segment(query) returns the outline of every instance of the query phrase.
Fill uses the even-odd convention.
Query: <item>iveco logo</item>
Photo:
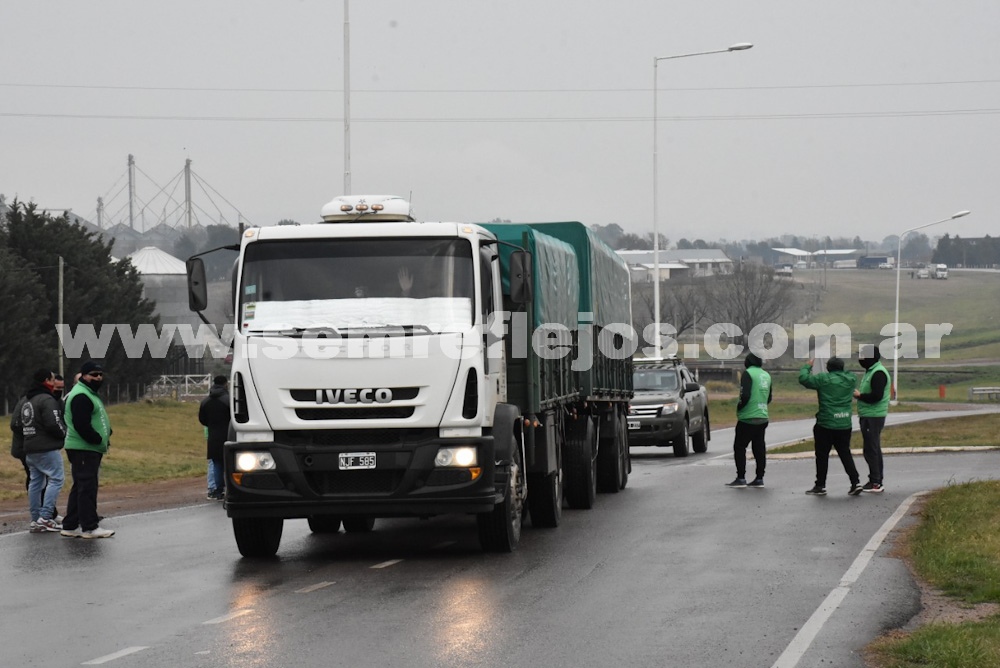
[[[364,388],[360,389],[316,389],[316,404],[328,403],[333,404],[351,404],[390,403],[392,399],[392,390],[388,388]]]

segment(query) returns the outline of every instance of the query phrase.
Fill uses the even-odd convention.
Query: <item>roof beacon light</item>
[[[338,196],[322,208],[321,214],[324,222],[413,222],[412,210],[409,202],[401,197],[385,195],[367,196],[352,196]]]

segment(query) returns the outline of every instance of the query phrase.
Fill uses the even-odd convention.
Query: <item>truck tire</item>
[[[266,558],[275,556],[279,546],[283,528],[283,518],[233,518],[232,522],[235,538],[241,555],[248,558]]]
[[[710,425],[707,412],[703,415],[702,424],[702,429],[698,432],[691,435],[691,440],[692,448],[695,453],[703,453],[707,452],[708,446],[708,442],[710,439]]]
[[[628,477],[631,470],[630,452],[628,438],[627,422],[626,418],[623,414],[619,420],[619,441],[621,445],[622,462],[620,484],[620,489],[625,489],[628,482]]]
[[[492,511],[477,514],[478,535],[482,549],[487,552],[513,552],[517,547],[520,539],[526,486],[520,448],[515,447],[509,468],[508,481],[504,491],[503,501],[495,506]]]
[[[597,459],[597,491],[603,493],[617,493],[621,488],[621,478],[623,461],[619,429],[620,416],[616,413],[610,413],[608,417],[611,423],[608,427],[613,430],[612,437],[600,438]]]
[[[567,430],[564,474],[565,472],[565,497],[570,508],[579,509],[592,509],[596,494],[596,458],[594,454],[596,440],[593,422],[587,417],[574,423]]]
[[[675,457],[687,457],[689,453],[689,447],[688,443],[689,439],[688,423],[687,419],[685,419],[682,426],[682,432],[673,443],[673,451]]]
[[[375,517],[365,516],[355,516],[351,517],[344,517],[343,522],[345,532],[350,533],[367,533],[373,530],[375,521]]]
[[[563,493],[562,467],[556,471],[548,474],[540,473],[534,473],[528,474],[528,504],[530,512],[532,526],[538,528],[553,528],[558,526],[561,520]]]
[[[312,532],[321,534],[328,533],[338,533],[341,525],[341,518],[338,516],[318,515],[308,517],[308,526]]]

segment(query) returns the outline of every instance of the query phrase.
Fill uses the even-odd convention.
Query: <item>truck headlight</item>
[[[438,450],[434,463],[438,467],[449,467],[468,468],[477,466],[477,451],[475,447],[467,446],[460,447],[443,447]]]
[[[250,472],[266,470],[276,470],[276,464],[271,454],[265,451],[245,451],[236,453],[235,458],[236,470],[243,472]]]
[[[660,413],[662,415],[670,415],[676,413],[678,410],[678,402],[669,402],[664,404],[661,408]]]

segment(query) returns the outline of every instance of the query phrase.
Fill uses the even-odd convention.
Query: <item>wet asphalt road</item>
[[[0,537],[0,666],[220,667],[225,666],[771,666],[782,656],[782,666],[862,667],[857,651],[882,630],[905,623],[919,608],[918,593],[901,562],[888,556],[892,542],[868,544],[913,494],[955,482],[1000,477],[1000,452],[899,455],[886,459],[886,494],[848,497],[848,479],[835,459],[831,463],[827,498],[803,495],[814,479],[812,459],[770,461],[764,490],[729,490],[722,485],[732,479],[731,430],[718,430],[707,453],[675,460],[668,449],[636,448],[628,489],[616,495],[601,495],[592,511],[566,511],[557,530],[525,529],[520,549],[512,555],[485,555],[479,550],[472,518],[448,517],[429,520],[379,520],[372,535],[311,536],[304,520],[287,522],[278,560],[257,562],[240,559],[224,511],[216,504],[110,519],[104,524],[119,531],[113,539],[89,541],[23,533]],[[770,442],[807,436],[811,420],[769,429]],[[915,520],[904,514],[900,527]]]

